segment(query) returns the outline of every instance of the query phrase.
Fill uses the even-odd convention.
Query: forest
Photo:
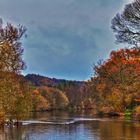
[[[35,74],[29,74],[24,76],[20,73],[27,67],[22,57],[24,49],[23,50],[21,39],[26,35],[26,29],[23,25],[15,26],[10,23],[4,24],[2,19],[0,22],[0,124],[4,124],[7,119],[12,120],[20,120],[28,116],[30,112],[37,111],[67,110],[72,111],[92,109],[98,114],[103,114],[132,115],[136,117],[140,120],[140,51],[140,4],[139,0],[134,2],[126,5],[122,13],[117,13],[114,17],[111,22],[111,27],[115,35],[116,39],[116,43],[128,44],[128,47],[115,50],[111,51],[108,59],[104,60],[100,60],[95,64],[93,66],[93,76],[87,81],[73,81],[62,79],[48,78],[48,77]]]

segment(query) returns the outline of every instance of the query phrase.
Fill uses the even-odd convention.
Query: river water
[[[125,120],[121,118],[108,118],[96,116],[91,112],[80,112],[74,113],[66,112],[58,111],[60,112],[54,111],[56,112],[52,112],[36,113],[32,114],[30,118],[29,117],[26,121],[22,121],[23,125],[18,127],[7,127],[6,125],[4,129],[0,129],[0,140],[140,140],[140,123],[131,121],[132,120]]]

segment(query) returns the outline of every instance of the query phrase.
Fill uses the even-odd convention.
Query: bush
[[[126,109],[125,112],[125,116],[131,116],[133,112],[134,111],[130,109]]]

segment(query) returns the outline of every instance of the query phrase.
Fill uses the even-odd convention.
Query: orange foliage
[[[94,69],[95,71],[95,77],[91,79],[92,86],[96,94],[94,94],[97,102],[101,104],[106,107],[107,106],[112,106],[113,109],[122,111],[127,107],[131,106],[132,105],[135,98],[139,93],[139,88],[140,82],[139,84],[140,70],[140,49],[138,48],[133,48],[129,49],[121,49],[116,51],[112,51],[110,55],[110,58],[105,61],[102,63],[98,63],[98,65],[95,65]]]

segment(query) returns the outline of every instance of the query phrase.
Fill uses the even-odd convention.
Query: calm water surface
[[[133,122],[128,120],[124,120],[119,118],[103,118],[95,116],[90,112],[69,113],[67,112],[51,112],[47,113],[40,113],[32,114],[32,117],[24,122],[24,125],[17,128],[18,127],[11,128],[5,127],[4,129],[0,129],[0,140],[140,140],[140,123]]]

